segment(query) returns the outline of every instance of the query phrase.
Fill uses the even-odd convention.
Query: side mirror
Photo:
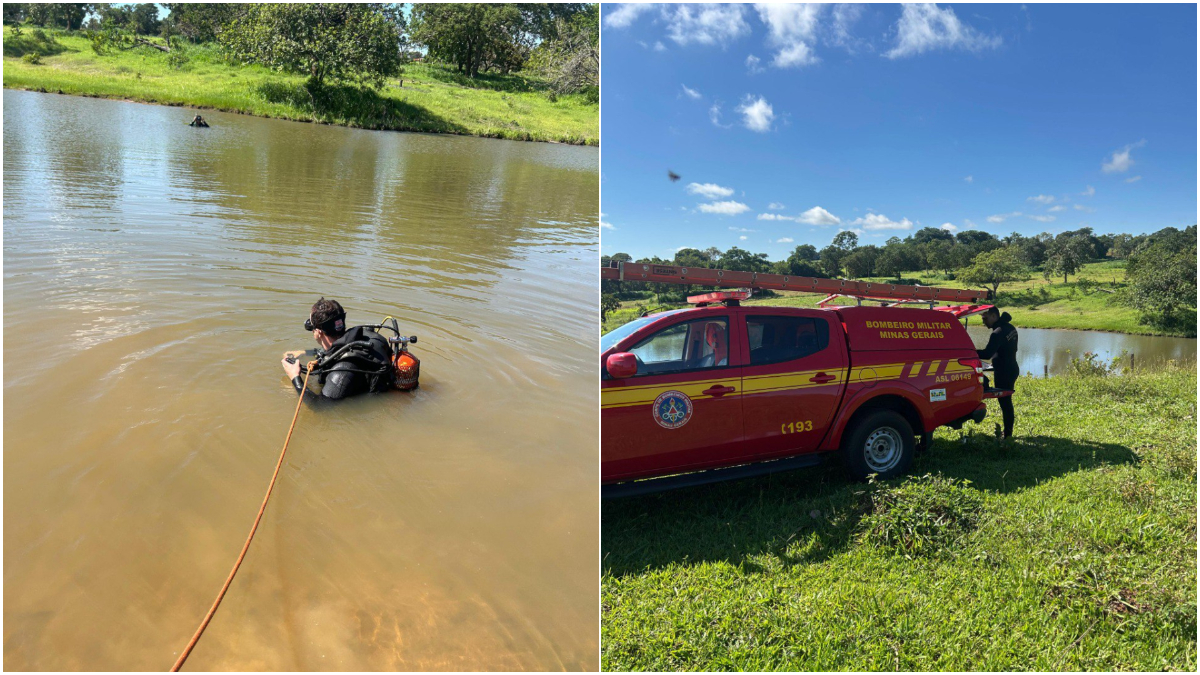
[[[628,378],[636,375],[638,369],[636,355],[626,352],[612,354],[607,357],[605,366],[607,371],[613,378],[620,379]]]

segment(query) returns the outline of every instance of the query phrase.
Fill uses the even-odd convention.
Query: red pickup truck
[[[887,479],[907,471],[919,443],[928,444],[937,426],[959,427],[969,419],[979,423],[986,414],[983,369],[969,334],[954,315],[945,311],[896,307],[836,307],[812,309],[739,305],[732,302],[664,312],[636,319],[602,337],[602,481],[607,496],[638,493],[813,464],[837,452],[854,478],[876,474]],[[707,299],[721,299],[729,294],[714,294]]]

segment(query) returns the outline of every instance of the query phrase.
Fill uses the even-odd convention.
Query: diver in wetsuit
[[[317,353],[319,357],[340,352],[348,354],[347,358],[336,359],[313,372],[322,386],[320,394],[309,391],[310,400],[336,400],[375,390],[378,383],[364,369],[372,366],[369,362],[364,366],[360,351],[355,352],[353,357],[340,348],[352,342],[358,343],[378,336],[357,326],[347,332],[345,321],[345,311],[337,301],[322,298],[313,305],[309,319],[305,327],[311,330],[320,348]],[[304,384],[299,359],[306,351],[286,352],[281,364],[299,394],[303,392]],[[386,340],[381,347],[372,343],[373,351],[385,350],[380,354],[374,355],[383,361],[378,367],[382,369],[387,357]]]
[[[201,115],[197,114],[192,121],[192,122],[187,125],[193,127],[198,127],[207,128],[209,127],[208,123],[203,119]]]
[[[994,388],[1013,391],[1019,372],[1016,356],[1018,345],[1018,331],[1011,325],[1011,316],[1006,312],[1002,313],[994,306],[982,314],[983,323],[992,330],[986,348],[977,351],[978,357],[985,360],[990,360],[994,369]],[[1012,436],[1014,421],[1014,411],[1011,396],[1003,396],[996,398],[1002,411],[1003,425],[1003,436],[1006,440]]]

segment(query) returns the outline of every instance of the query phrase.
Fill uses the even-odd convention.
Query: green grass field
[[[1039,274],[1032,275],[1029,280],[1001,285],[996,304],[1011,314],[1016,327],[1053,328],[1107,331],[1133,334],[1195,337],[1194,309],[1180,328],[1166,328],[1140,323],[1137,311],[1121,302],[1121,292],[1126,288],[1124,260],[1087,263],[1079,274],[1064,285],[1061,278],[1047,281]],[[652,298],[623,302],[621,309],[607,315],[602,332],[607,332],[637,317],[639,306],[660,307],[684,307],[681,303],[658,304]],[[743,304],[807,307],[815,307],[823,296],[807,293],[780,292],[773,297],[753,299]],[[958,288],[965,284],[930,273],[905,278],[918,280],[924,285]],[[863,281],[880,282],[895,282],[884,278],[868,278]]]
[[[939,429],[933,447],[916,458],[911,477],[870,486],[849,483],[835,466],[604,503],[602,531],[602,668],[612,670],[1196,670],[1196,374],[1195,367],[1108,377],[1066,377],[1022,380],[1017,390],[1017,438],[1004,446],[988,432],[1000,415],[993,401],[985,424],[960,432]]]
[[[213,47],[195,47],[182,51],[188,60],[175,68],[165,53],[146,47],[97,55],[84,35],[44,29],[40,40],[34,28],[26,27],[18,38],[7,25],[4,29],[3,87],[212,109],[260,116],[365,128],[448,133],[510,139],[595,145],[599,143],[599,106],[582,95],[559,96],[553,102],[543,90],[542,81],[521,75],[483,76],[475,82],[439,65],[408,64],[403,74],[377,91],[345,86],[328,86],[321,96],[313,99],[304,87],[304,78],[253,66],[228,66]]]

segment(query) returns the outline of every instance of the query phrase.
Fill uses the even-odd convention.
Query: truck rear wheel
[[[877,410],[867,414],[855,422],[853,431],[845,438],[842,449],[844,462],[852,477],[857,480],[865,480],[870,474],[877,474],[880,479],[888,479],[904,474],[911,464],[915,450],[915,436],[910,424],[901,414],[891,410]]]

